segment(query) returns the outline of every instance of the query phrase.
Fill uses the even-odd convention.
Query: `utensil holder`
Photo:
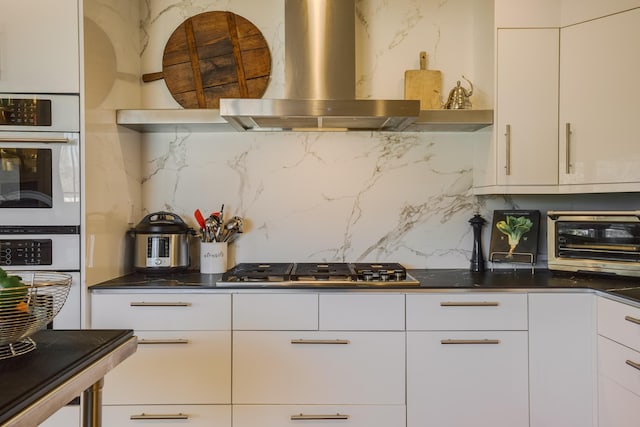
[[[210,274],[223,273],[227,271],[227,262],[228,246],[227,242],[200,242],[200,272],[204,274]]]

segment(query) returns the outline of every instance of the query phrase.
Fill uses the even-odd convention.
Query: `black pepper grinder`
[[[473,272],[485,272],[485,263],[483,257],[481,239],[481,232],[483,225],[487,222],[479,214],[475,214],[469,221],[473,229],[474,240],[472,253],[470,265],[470,270]]]

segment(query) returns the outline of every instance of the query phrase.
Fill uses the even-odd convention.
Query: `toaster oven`
[[[625,276],[640,276],[640,211],[548,211],[547,229],[548,257],[548,266],[550,270],[615,274]]]

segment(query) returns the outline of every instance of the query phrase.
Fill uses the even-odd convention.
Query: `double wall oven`
[[[71,290],[61,311],[54,319],[52,327],[61,329],[80,328],[80,300],[81,296],[80,263],[80,109],[79,96],[74,94],[17,94],[0,93],[0,267],[8,271],[63,271],[72,275]]]

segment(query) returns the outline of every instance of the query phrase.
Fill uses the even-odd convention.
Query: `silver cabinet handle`
[[[640,325],[640,319],[635,318],[630,316],[625,316],[625,320],[630,322],[636,324]]]
[[[143,413],[139,414],[130,416],[130,420],[185,420],[189,419],[189,415],[181,413],[175,414],[148,414]]]
[[[511,172],[510,155],[511,157],[511,127],[508,123],[506,126],[505,138],[506,136],[506,145],[505,143],[506,149],[506,156],[505,171],[505,175],[509,176]]]
[[[634,362],[630,360],[626,360],[626,364],[638,370],[640,370],[640,363]]]
[[[0,143],[36,143],[55,144],[59,143],[64,144],[71,142],[68,138],[60,138],[50,137],[46,138],[42,137],[37,138],[19,137],[21,138],[5,137],[0,137]]]
[[[444,301],[440,303],[440,306],[445,307],[476,307],[474,306],[483,307],[492,307],[499,306],[499,302],[489,301],[480,301],[476,302],[470,301],[462,301],[458,302],[452,301]]]
[[[499,344],[501,340],[495,339],[445,339],[441,340],[441,344],[449,345],[450,344]]]
[[[189,302],[146,302],[142,301],[140,302],[131,302],[130,305],[132,307],[188,307],[193,304]]]
[[[346,344],[350,344],[350,340],[338,339],[331,340],[319,339],[292,339],[290,344]]]
[[[319,415],[311,414],[304,414],[300,413],[300,414],[290,416],[290,420],[345,420],[350,418],[349,415],[337,413],[338,414],[317,414]]]
[[[189,344],[190,341],[187,339],[139,339],[137,344],[145,345],[145,344],[149,345],[164,344]]]
[[[571,164],[570,160],[571,154],[571,146],[570,148],[571,136],[572,132],[571,129],[571,125],[570,123],[566,123],[566,129],[565,127],[566,137],[566,174],[570,174]]]

